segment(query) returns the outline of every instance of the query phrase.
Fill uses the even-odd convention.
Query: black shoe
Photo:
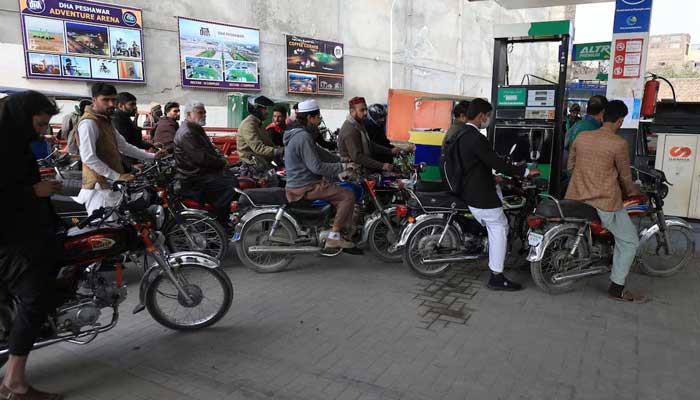
[[[487,285],[489,289],[497,291],[518,291],[523,289],[522,285],[518,283],[511,281],[502,274],[497,274],[491,273],[491,277]]]

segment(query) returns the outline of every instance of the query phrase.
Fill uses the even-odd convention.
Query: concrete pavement
[[[114,330],[86,346],[63,344],[33,353],[30,364],[32,381],[40,388],[63,391],[69,399],[412,399],[502,399],[506,400],[579,399],[696,399],[700,390],[697,372],[700,362],[700,301],[698,259],[676,277],[658,280],[632,273],[629,286],[651,295],[655,300],[645,305],[624,304],[606,299],[606,277],[590,278],[576,292],[554,297],[537,291],[525,271],[512,273],[528,287],[520,293],[493,293],[484,287],[487,272],[484,267],[458,268],[442,279],[430,281],[415,277],[403,264],[385,264],[368,257],[344,255],[336,258],[299,257],[285,273],[265,275],[249,272],[233,256],[226,267],[236,289],[233,308],[220,324],[200,332],[184,334],[162,328],[145,312],[133,317],[130,313],[137,298],[136,285],[132,280],[130,296],[122,308],[121,322]]]

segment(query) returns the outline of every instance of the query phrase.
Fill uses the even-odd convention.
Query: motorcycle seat
[[[334,210],[333,204],[326,204],[321,206],[317,206],[302,204],[292,203],[287,209],[288,212],[296,217],[301,220],[310,219],[316,220],[329,218],[332,214]]]
[[[415,190],[418,192],[445,192],[449,191],[449,187],[444,182],[440,181],[426,181],[420,180],[416,183]]]
[[[284,188],[273,187],[271,188],[262,188],[248,189],[244,191],[246,196],[241,196],[240,202],[244,205],[250,200],[255,206],[272,205],[287,205],[287,200]]]
[[[573,200],[559,200],[559,204],[563,213],[565,218],[574,218],[583,219],[590,222],[598,221],[600,218],[595,208],[585,203]],[[547,218],[557,218],[561,217],[557,207],[554,201],[550,199],[545,199],[537,207],[535,214]]]
[[[460,198],[450,192],[442,191],[444,192],[414,192],[420,203],[419,205],[413,197],[408,202],[409,207],[414,208],[422,208],[429,211],[460,210],[468,210],[468,205]]]

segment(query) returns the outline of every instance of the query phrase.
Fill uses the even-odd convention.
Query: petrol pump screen
[[[514,162],[526,161],[531,162],[536,161],[540,164],[550,164],[552,157],[552,143],[553,129],[534,128],[524,127],[506,127],[497,125],[495,129],[495,135],[494,148],[498,155],[505,155],[509,153],[513,145],[517,145],[511,157]],[[539,152],[539,159],[534,161],[531,152]]]

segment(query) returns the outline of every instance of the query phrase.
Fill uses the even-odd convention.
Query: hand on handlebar
[[[164,149],[159,149],[155,154],[155,158],[158,159],[162,158],[168,155],[168,150]]]
[[[530,168],[527,177],[536,177],[541,175],[542,173],[540,169],[536,168]]]
[[[120,175],[117,180],[117,181],[121,181],[128,182],[132,181],[135,179],[135,175],[127,173],[125,174],[120,174]]]
[[[63,185],[62,182],[54,180],[50,180],[48,181],[42,181],[37,183],[33,185],[33,189],[36,196],[42,198],[46,198],[52,195],[61,191]]]

